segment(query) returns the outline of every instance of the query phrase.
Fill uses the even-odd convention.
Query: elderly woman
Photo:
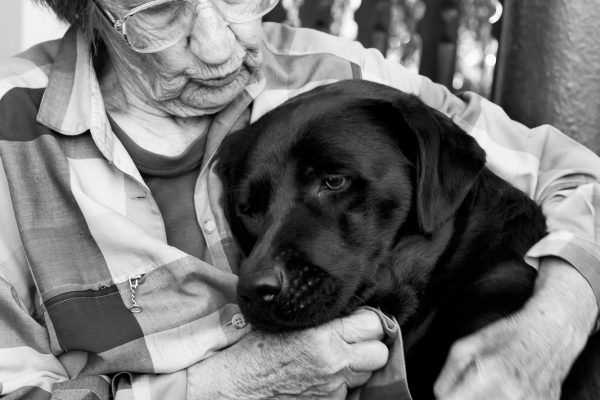
[[[362,311],[322,326],[279,337],[251,331],[235,306],[236,271],[240,255],[223,215],[221,186],[212,167],[212,157],[225,135],[251,122],[289,97],[320,84],[348,78],[372,79],[415,94],[454,119],[487,150],[489,167],[543,205],[550,233],[530,250],[527,257],[539,271],[535,294],[523,310],[456,344],[435,388],[439,399],[558,399],[560,383],[595,326],[598,311],[595,294],[600,287],[598,223],[600,162],[592,153],[548,126],[530,130],[512,121],[497,107],[472,93],[455,98],[447,90],[386,60],[377,52],[321,33],[261,22],[261,18],[278,0],[41,0],[72,26],[61,40],[38,45],[0,65],[0,387],[0,394],[8,399],[88,398],[184,399],[345,398],[348,389],[361,385],[388,360],[382,327],[375,313]]]

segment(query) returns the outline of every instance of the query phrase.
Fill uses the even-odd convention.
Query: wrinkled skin
[[[135,104],[147,112],[178,117],[194,117],[213,114],[227,105],[246,87],[252,76],[261,68],[263,61],[259,38],[262,32],[260,19],[241,24],[227,24],[208,0],[198,2],[197,6],[198,10],[197,21],[189,35],[173,46],[157,53],[141,54],[129,49],[124,40],[110,27],[104,26],[104,35],[107,39],[112,63],[125,98],[120,100]],[[104,0],[105,5],[117,15],[122,15],[140,2],[129,0]]]
[[[388,356],[387,347],[381,342],[383,331],[377,316],[373,312],[362,310],[346,318],[334,320],[318,327],[282,335],[275,335],[262,332],[251,332],[239,342],[207,360],[188,369],[188,381],[187,398],[191,400],[288,399],[318,399],[345,400],[348,389],[363,385],[370,377],[372,372],[384,366]]]
[[[260,39],[262,32],[260,19],[240,24],[227,24],[212,6],[209,0],[201,0],[196,3],[197,11],[196,22],[188,35],[174,45],[159,52],[147,54],[140,54],[130,49],[123,38],[100,16],[99,32],[106,46],[106,52],[95,58],[95,64],[106,109],[122,129],[140,146],[149,151],[168,156],[176,156],[183,153],[192,143],[204,138],[212,120],[212,116],[232,102],[250,82],[256,80],[261,73],[263,58]],[[121,16],[139,2],[131,0],[107,0],[103,3],[114,15]]]

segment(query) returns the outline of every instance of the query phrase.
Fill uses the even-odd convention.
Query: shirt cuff
[[[593,290],[600,311],[600,251],[596,244],[576,237],[573,233],[565,231],[556,231],[549,234],[533,246],[527,253],[525,257],[526,262],[537,269],[539,266],[539,260],[543,257],[553,256],[563,259],[576,269],[586,280]],[[593,332],[597,332],[600,328],[600,320],[597,316],[596,326]]]

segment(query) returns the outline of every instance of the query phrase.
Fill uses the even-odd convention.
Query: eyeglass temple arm
[[[107,20],[117,31],[121,32],[122,30],[122,21],[119,20],[114,17],[109,11],[104,8],[102,4],[100,4],[98,0],[92,0],[93,2],[98,8]]]

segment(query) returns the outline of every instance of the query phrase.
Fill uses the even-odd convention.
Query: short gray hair
[[[83,30],[86,34],[93,47],[94,52],[98,51],[97,47],[102,41],[101,37],[106,31],[106,24],[103,23],[103,17],[101,13],[93,3],[93,0],[32,0],[35,2],[52,10],[60,20]]]

